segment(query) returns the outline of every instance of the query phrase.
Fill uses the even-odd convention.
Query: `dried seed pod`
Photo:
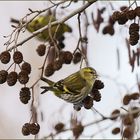
[[[134,46],[134,45],[138,44],[138,40],[134,40],[130,38],[129,41],[130,45]]]
[[[81,135],[84,129],[83,125],[80,123],[76,125],[72,130],[73,134],[76,139]]]
[[[22,89],[21,87],[20,96],[20,100],[23,104],[27,104],[31,97],[31,93],[29,88],[27,87],[23,87]]]
[[[132,125],[134,122],[133,116],[128,114],[129,115],[125,115],[123,119],[123,124],[126,125]]]
[[[137,32],[132,32],[130,35],[130,39],[133,41],[138,41],[139,39],[139,33]]]
[[[116,135],[116,134],[120,133],[120,129],[121,128],[117,127],[112,130],[112,134]]]
[[[63,57],[64,61],[65,64],[70,64],[73,58],[73,54],[71,52],[67,51],[65,51],[64,54],[64,59]]]
[[[45,69],[45,73],[44,73],[46,77],[48,77],[54,74],[54,67],[52,63],[51,63],[47,65]]]
[[[123,99],[123,103],[124,105],[128,105],[131,100],[130,95],[128,94],[126,94]]]
[[[111,17],[113,21],[118,21],[119,17],[120,17],[121,13],[120,11],[117,11],[113,12],[113,13]]]
[[[82,54],[80,52],[76,52],[74,55],[73,59],[73,63],[76,64],[80,62],[82,57]]]
[[[121,6],[120,9],[122,11],[128,11],[129,10],[127,6]]]
[[[24,62],[21,67],[21,70],[23,70],[27,72],[29,75],[31,72],[31,65],[29,63],[25,62]]]
[[[136,16],[136,11],[134,10],[130,10],[126,12],[126,15],[128,19],[133,20]]]
[[[29,126],[31,125],[29,123],[25,123],[22,128],[22,133],[25,137],[26,136],[30,135]]]
[[[115,31],[113,26],[112,25],[108,25],[104,27],[102,31],[103,34],[110,34],[111,36],[114,35]]]
[[[132,130],[130,126],[126,127],[123,131],[123,137],[126,138],[131,138],[132,136]]]
[[[83,105],[85,109],[91,109],[91,108],[93,105],[93,98],[89,96],[88,96],[82,101],[83,103]]]
[[[4,70],[1,70],[0,73],[0,84],[1,84],[5,83],[7,78],[8,72]]]
[[[13,58],[13,59],[16,64],[20,64],[23,60],[23,56],[21,52],[20,51],[16,51],[15,53],[14,51]]]
[[[96,80],[93,86],[93,89],[103,89],[104,87],[104,83],[100,80]]]
[[[130,95],[130,97],[132,100],[136,100],[139,99],[140,95],[139,93],[134,93]]]
[[[111,113],[111,120],[115,120],[119,117],[120,113],[120,110],[116,109]]]
[[[29,130],[32,135],[34,135],[38,134],[40,129],[40,125],[37,123],[31,123],[29,126]]]
[[[46,51],[46,45],[45,44],[41,44],[37,47],[36,51],[39,56],[44,56]]]
[[[27,71],[23,70],[21,70],[18,75],[18,80],[21,84],[25,84],[29,81],[29,77]]]
[[[137,6],[135,9],[136,14],[139,18],[140,16],[140,6]]]
[[[63,62],[62,61],[58,59],[59,60],[55,60],[53,64],[53,68],[54,70],[58,70],[62,68]]]
[[[126,12],[121,12],[121,13],[118,20],[118,24],[122,25],[126,23],[128,20],[127,15],[126,17]]]
[[[63,130],[65,125],[63,124],[65,123],[60,122],[58,123],[54,126],[54,129],[57,130],[55,131],[59,133],[60,132]]]
[[[133,46],[137,44],[139,39],[139,33],[137,32],[131,32],[129,40],[129,43]]]
[[[11,58],[11,56],[9,52],[7,51],[5,51],[0,54],[0,59],[3,64],[5,64],[9,63],[9,62]]]
[[[130,23],[129,30],[129,34],[133,33],[134,32],[139,32],[139,25],[136,23],[132,23],[131,25]]]
[[[60,50],[64,48],[65,48],[65,44],[63,42],[59,42],[58,47]]]
[[[91,95],[94,101],[95,100],[97,102],[101,101],[101,94],[98,90],[94,89],[93,91],[92,89]]]
[[[16,84],[18,76],[16,72],[13,71],[11,72],[7,75],[7,84],[10,86],[14,86]]]

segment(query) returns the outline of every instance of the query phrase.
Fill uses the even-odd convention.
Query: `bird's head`
[[[86,67],[80,70],[81,75],[85,80],[90,81],[94,81],[98,76],[96,70],[90,67]]]

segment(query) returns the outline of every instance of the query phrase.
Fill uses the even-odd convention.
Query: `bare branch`
[[[68,20],[79,13],[83,12],[84,10],[97,1],[98,0],[93,0],[89,2],[84,5],[78,9],[77,9],[71,13],[67,16],[63,18],[63,19],[58,21],[58,20],[51,23],[51,27],[55,26],[56,25],[61,24]],[[50,27],[47,25],[42,28],[34,32],[33,33],[32,35],[26,38],[20,42],[16,44],[16,47],[15,45],[9,48],[8,51],[10,51],[14,48],[17,48],[19,46],[23,45],[23,44],[39,34],[43,32],[43,31],[48,29]]]

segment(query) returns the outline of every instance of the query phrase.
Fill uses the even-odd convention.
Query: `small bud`
[[[119,117],[120,113],[121,112],[117,109],[115,109],[111,114],[111,120],[115,120]]]
[[[131,99],[130,100],[130,95],[126,94],[128,95],[125,95],[123,99],[123,103],[124,105],[128,105]]]
[[[60,132],[63,130],[65,125],[61,122],[60,122],[56,124],[54,128],[56,131],[57,132],[59,133]]]
[[[112,130],[112,134],[116,135],[116,134],[120,133],[120,129],[121,128],[117,127]]]

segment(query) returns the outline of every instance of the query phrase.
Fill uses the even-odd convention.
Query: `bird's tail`
[[[49,85],[50,85],[50,86],[54,84],[54,82],[46,78],[42,77],[41,76],[41,80],[45,82]]]
[[[39,88],[45,89],[40,93],[43,94],[48,91],[50,90],[50,91],[54,88],[51,87],[43,86]]]

